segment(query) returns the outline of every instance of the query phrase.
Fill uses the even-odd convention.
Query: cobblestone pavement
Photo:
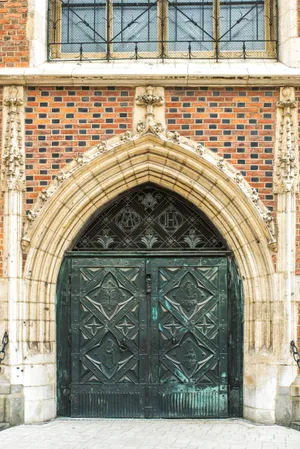
[[[244,420],[125,420],[84,420],[58,419],[48,423],[37,425],[24,425],[2,431],[0,435],[0,449],[7,449],[132,449],[253,449],[300,449],[300,432],[285,427],[257,425]]]

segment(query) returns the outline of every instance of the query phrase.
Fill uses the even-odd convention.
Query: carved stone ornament
[[[141,94],[136,97],[136,103],[138,106],[142,106],[146,108],[146,111],[144,116],[144,120],[140,120],[136,125],[136,129],[139,134],[153,133],[158,135],[164,132],[164,128],[163,124],[155,120],[154,107],[162,106],[164,102],[163,96],[154,94],[154,86],[148,86],[145,93]]]
[[[123,143],[124,142],[131,140],[131,138],[132,136],[130,131],[126,131],[125,133],[121,135],[120,139]]]
[[[285,87],[280,89],[280,100],[277,104],[277,134],[275,154],[274,185],[274,193],[298,192],[298,154],[297,131],[297,104],[295,100],[295,89],[292,87]]]
[[[63,184],[75,173],[80,170],[91,161],[99,157],[105,157],[107,153],[114,150],[123,145],[133,144],[136,145],[140,139],[146,139],[145,132],[151,126],[151,133],[162,145],[171,144],[180,145],[186,152],[190,152],[214,166],[216,170],[225,175],[227,179],[231,179],[243,192],[255,208],[260,218],[268,232],[270,248],[275,249],[276,241],[275,223],[272,215],[259,198],[257,191],[250,186],[244,178],[242,173],[237,171],[232,165],[228,163],[213,152],[205,149],[199,142],[195,142],[183,136],[176,132],[171,132],[164,130],[160,134],[154,131],[155,122],[150,125],[144,122],[140,122],[138,131],[135,135],[128,131],[121,135],[116,136],[104,142],[102,142],[67,165],[52,182],[46,190],[41,193],[39,198],[27,217],[27,223],[24,236],[32,225],[47,201],[56,191]]]
[[[136,99],[137,103],[140,104],[145,105],[147,108],[147,113],[153,113],[153,106],[156,105],[162,105],[163,103],[163,98],[162,96],[154,95],[153,90],[154,90],[152,86],[148,86],[145,94],[139,95]]]
[[[15,190],[24,191],[24,142],[21,119],[24,110],[22,110],[24,103],[19,93],[19,89],[23,89],[15,86],[9,87],[8,95],[4,99],[3,103],[4,107],[3,113],[4,119],[4,130],[5,134],[4,139],[4,143],[2,159],[3,163],[2,176],[2,186],[3,190]]]

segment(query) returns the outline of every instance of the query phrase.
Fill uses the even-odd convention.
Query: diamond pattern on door
[[[142,348],[145,343],[145,326],[141,325],[142,318],[145,314],[145,260],[135,260],[130,264],[126,260],[80,259],[73,262],[75,266],[72,275],[72,347],[73,351],[72,364],[72,416],[107,416],[105,410],[110,410],[111,417],[126,417],[126,410],[121,409],[120,404],[127,398],[128,394],[134,394],[134,400],[129,409],[132,416],[139,417],[143,415],[144,388],[142,384],[145,380],[145,368],[141,361],[141,356],[146,351]],[[111,409],[111,403],[115,403],[115,410]],[[129,393],[127,384],[132,385]]]
[[[72,416],[125,417],[150,417],[227,416],[227,316],[226,279],[227,267],[225,258],[200,259],[193,257],[176,260],[156,257],[152,259],[146,258],[119,259],[115,258],[75,259],[72,275]]]
[[[209,291],[208,282],[206,282],[206,287],[203,282],[202,273],[193,268],[179,268],[175,274],[173,268],[170,272],[169,276],[170,282],[165,284],[165,267],[162,280],[164,284],[162,291],[160,314],[160,320],[163,324],[160,337],[161,344],[160,363],[164,365],[168,370],[170,377],[178,379],[178,382],[188,382],[190,378],[195,382],[199,382],[206,372],[214,363],[215,348],[207,338],[205,332],[200,334],[199,329],[205,329],[204,324],[211,314],[210,309],[212,306],[216,310],[215,297],[216,288],[212,285]],[[210,323],[210,329],[214,329],[215,334],[217,334],[219,322]],[[163,382],[168,382],[168,377],[164,368]],[[172,334],[172,338],[166,337],[165,329]],[[215,380],[217,385],[218,379]]]
[[[99,344],[95,346],[86,353],[83,357],[87,359],[85,362],[88,363],[92,363],[97,370],[108,379],[110,379],[114,376],[128,364],[133,357],[133,353],[126,348],[125,344],[120,343],[113,334],[107,333]],[[93,371],[93,367],[91,370]]]
[[[191,258],[175,260],[165,259],[155,260],[153,264],[157,270],[152,269],[157,284],[154,288],[158,313],[157,318],[153,323],[158,329],[156,356],[158,371],[155,393],[157,400],[156,406],[159,411],[153,416],[168,417],[189,417],[187,409],[193,409],[193,417],[202,417],[204,413],[208,416],[227,416],[227,336],[226,287],[226,260],[216,259],[206,259],[203,264],[199,260]]]

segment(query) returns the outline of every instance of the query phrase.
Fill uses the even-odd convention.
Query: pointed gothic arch
[[[233,253],[243,280],[245,307],[244,345],[245,351],[245,398],[244,415],[259,420],[263,409],[267,420],[272,420],[274,407],[270,405],[270,413],[265,412],[265,387],[250,374],[259,367],[261,362],[261,350],[270,354],[270,360],[274,358],[272,352],[276,320],[273,316],[273,303],[275,299],[272,254],[272,246],[275,242],[275,234],[268,212],[239,172],[212,153],[195,143],[179,137],[176,133],[166,136],[153,132],[131,137],[128,133],[120,138],[114,138],[106,144],[100,144],[71,163],[41,195],[29,216],[29,220],[23,239],[23,245],[28,253],[24,272],[25,286],[25,299],[24,318],[31,324],[22,330],[19,339],[31,342],[32,350],[51,354],[55,341],[55,296],[57,277],[65,252],[71,248],[81,230],[96,211],[118,195],[133,187],[149,182],[175,192],[190,201],[210,219],[228,244]],[[269,393],[270,401],[275,401],[275,392]]]

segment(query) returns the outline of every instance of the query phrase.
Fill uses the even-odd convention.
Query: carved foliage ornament
[[[280,95],[280,100],[277,105],[277,123],[278,131],[276,145],[276,157],[274,175],[274,193],[294,192],[298,192],[298,159],[297,136],[297,114],[295,96],[295,89],[292,87],[281,88]]]
[[[154,94],[154,86],[147,86],[145,94],[138,95],[136,98],[136,104],[140,106],[144,106],[146,109],[145,116],[144,120],[140,120],[137,125],[137,132],[140,134],[152,133],[158,135],[164,132],[164,128],[163,124],[155,120],[154,107],[162,106],[164,102],[163,96],[157,95]]]
[[[5,135],[3,156],[2,157],[3,161],[2,182],[4,190],[24,190],[24,145],[22,132],[21,115],[21,109],[24,103],[22,98],[19,95],[19,91],[17,87],[13,86],[9,90],[8,96],[4,100],[4,118],[6,115],[5,126]]]

